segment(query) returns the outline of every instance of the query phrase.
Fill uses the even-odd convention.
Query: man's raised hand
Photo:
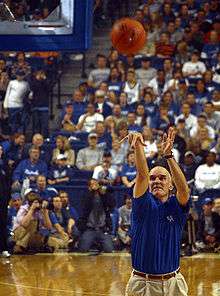
[[[121,143],[125,141],[127,139],[130,145],[131,150],[132,149],[136,149],[135,148],[137,144],[137,143],[141,143],[141,145],[146,146],[146,144],[144,142],[142,134],[137,132],[130,132],[127,136],[123,138],[120,142]]]
[[[170,127],[167,134],[165,133],[163,134],[162,141],[161,145],[162,145],[163,156],[170,155],[172,154],[173,145],[175,138],[176,133],[173,127]]]

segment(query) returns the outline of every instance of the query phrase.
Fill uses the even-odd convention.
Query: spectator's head
[[[127,136],[128,132],[128,127],[127,123],[123,121],[124,122],[120,122],[118,125],[118,135],[120,139],[125,138],[123,137]]]
[[[110,163],[107,161],[103,161],[102,166],[102,167],[104,171],[104,172],[108,172],[109,168],[110,170],[111,163]]]
[[[35,211],[40,210],[41,206],[42,200],[39,194],[33,191],[29,191],[26,195],[25,193],[25,198],[29,206],[30,206],[34,203],[37,204],[37,209],[36,207]]]
[[[216,32],[220,33],[220,20],[218,16],[213,22],[212,26],[213,24],[213,28]],[[217,0],[216,3],[217,3],[219,2]],[[217,4],[217,8],[218,6],[218,4]]]
[[[111,153],[108,151],[107,151],[103,153],[102,161],[105,162],[109,163],[111,166],[112,158]]]
[[[10,201],[11,207],[15,208],[17,211],[18,211],[22,203],[22,199],[20,193],[13,193],[11,196],[11,203]]]
[[[62,204],[62,207],[65,208],[68,206],[69,202],[69,197],[67,192],[62,190],[60,191],[59,192],[59,196],[61,200]]]
[[[18,52],[16,58],[19,64],[23,64],[25,61],[25,53],[23,52]]]
[[[182,131],[185,130],[186,125],[185,120],[184,118],[179,118],[181,119],[178,119],[176,127],[177,133]]]
[[[165,15],[169,15],[173,12],[172,11],[170,3],[166,2],[168,3],[164,3],[163,8],[163,12]]]
[[[52,201],[53,209],[56,211],[60,211],[62,208],[62,202],[60,197],[58,196],[54,196],[56,197],[53,197]]]
[[[162,100],[165,105],[169,105],[173,100],[173,97],[172,92],[168,91],[166,91],[163,95]]]
[[[106,68],[107,63],[107,59],[104,55],[98,54],[97,57],[97,66],[99,69],[103,69]]]
[[[164,71],[167,72],[171,71],[172,69],[172,60],[171,59],[167,59],[167,57],[164,61],[163,66]]]
[[[213,114],[214,110],[214,106],[212,102],[206,102],[204,105],[204,111],[206,115],[207,113],[207,116],[211,116]]]
[[[212,82],[213,74],[211,70],[206,70],[206,71],[203,76],[203,81],[206,83],[211,83]]]
[[[127,154],[127,162],[130,166],[134,166],[135,164],[135,154],[133,150],[130,150]]]
[[[188,46],[186,41],[184,40],[182,40],[178,42],[176,47],[177,49],[177,53],[182,54],[186,54],[188,50]]]
[[[121,145],[118,139],[116,137],[112,142],[112,148],[114,151],[118,151],[120,149]]]
[[[32,144],[35,146],[40,148],[43,144],[44,143],[44,139],[42,135],[38,133],[36,134],[34,134],[32,140]]]
[[[106,118],[104,122],[105,126],[105,130],[108,132],[110,132],[115,131],[116,127],[116,122],[115,118],[111,117],[113,116],[110,116],[106,117]]]
[[[17,70],[15,74],[16,75],[16,79],[19,81],[23,81],[25,76],[25,72],[22,70]]]
[[[120,77],[120,74],[117,67],[112,67],[110,70],[110,79],[116,81],[114,80],[118,81]]]
[[[177,16],[175,19],[175,29],[179,29],[181,26],[181,17]]]
[[[191,33],[194,34],[198,33],[199,29],[199,25],[198,22],[192,22],[191,25]]]
[[[128,125],[134,125],[135,123],[136,118],[136,114],[133,112],[129,112],[127,116],[127,119]]]
[[[188,93],[186,97],[186,103],[190,105],[188,106],[193,106],[196,102],[195,95],[192,93]]]
[[[192,165],[194,163],[195,159],[195,154],[191,151],[187,151],[184,155],[184,164],[188,166]]]
[[[98,140],[97,134],[95,133],[90,133],[88,136],[88,141],[89,147],[94,148],[96,147]]]
[[[16,145],[23,146],[25,143],[25,136],[21,133],[16,133],[15,135],[14,133],[13,140]]]
[[[138,116],[142,116],[142,118],[145,114],[145,109],[143,104],[138,104],[136,108],[136,115]]]
[[[153,139],[153,136],[152,131],[149,127],[145,125],[143,128],[142,135],[143,135],[143,139],[146,141],[150,141],[150,143]]]
[[[141,60],[141,67],[144,69],[149,69],[151,64],[150,58],[148,57],[143,57]]]
[[[124,199],[125,201],[125,205],[127,209],[131,209],[132,207],[132,200],[130,196],[129,195],[125,195]]]
[[[70,144],[67,138],[67,137],[60,135],[59,134],[56,138],[56,147],[57,149],[66,151],[70,149]]]
[[[95,114],[95,108],[94,104],[90,103],[88,103],[87,108],[87,113],[91,116]]]
[[[118,51],[116,49],[112,49],[110,52],[108,59],[110,63],[114,63],[113,64],[117,62],[119,57]]]
[[[218,90],[214,90],[212,94],[212,99],[214,103],[216,102],[220,102],[220,91]]]
[[[47,185],[47,181],[45,176],[43,175],[38,175],[36,180],[37,188],[40,190],[45,190],[45,189]]]
[[[1,71],[5,70],[6,66],[6,62],[4,58],[0,57],[0,74],[1,72]]]
[[[84,99],[83,94],[79,89],[75,89],[77,90],[74,90],[73,95],[73,101],[76,102],[83,102]]]
[[[198,51],[193,51],[192,55],[191,56],[191,62],[193,63],[197,63],[199,59],[200,54],[199,53]]]
[[[56,163],[58,166],[59,167],[65,167],[67,164],[67,156],[64,154],[58,154],[56,158]]]
[[[108,83],[103,81],[103,82],[100,83],[98,91],[99,90],[104,92],[104,94],[105,96],[108,90]]]
[[[136,9],[134,15],[134,19],[135,19],[140,22],[142,23],[143,21],[144,16],[143,13],[142,9]]]
[[[88,182],[88,187],[89,191],[98,191],[100,187],[100,185],[98,181],[99,180],[94,179],[90,179]]]
[[[100,104],[104,103],[105,99],[105,92],[102,90],[97,90],[95,93],[95,102],[99,104]]]
[[[121,115],[121,106],[119,104],[115,104],[113,107],[112,111],[113,115],[113,116],[118,117],[122,116]]]
[[[151,170],[149,174],[149,189],[152,194],[159,199],[163,201],[166,201],[169,196],[170,192],[173,188],[171,177],[169,173],[165,168],[160,166],[157,166],[152,169]]]
[[[206,91],[205,90],[205,84],[203,80],[201,79],[199,79],[196,83],[196,90],[201,93],[202,92]]]
[[[182,106],[181,110],[182,110],[183,115],[186,117],[188,117],[191,111],[191,107],[190,107],[189,103],[183,103]]]
[[[65,107],[65,114],[72,115],[74,110],[73,107],[73,103],[71,101],[67,101]]]
[[[169,44],[170,42],[170,34],[167,32],[163,32],[160,36],[159,42],[160,42],[164,44]]]
[[[206,156],[205,160],[207,165],[210,167],[214,165],[216,160],[216,153],[212,151],[209,151]]]
[[[127,81],[131,83],[132,83],[136,81],[135,71],[133,70],[129,70],[127,73]]]
[[[110,104],[113,106],[118,103],[118,101],[115,91],[112,90],[107,93],[109,105]]]
[[[119,97],[120,106],[122,106],[122,107],[127,105],[127,93],[123,92],[122,91]]]
[[[173,34],[175,31],[175,22],[173,21],[169,21],[167,27],[167,31],[171,34]]]
[[[144,92],[144,99],[145,103],[151,103],[153,100],[153,95],[149,92]]]
[[[181,17],[188,16],[188,5],[186,4],[182,4],[180,8],[180,15],[183,16]]]
[[[159,83],[164,83],[165,81],[165,74],[164,70],[160,69],[158,70],[157,71],[157,79]]]
[[[199,128],[205,128],[207,123],[207,116],[203,113],[201,114],[197,117],[197,123]]]
[[[167,116],[168,116],[168,108],[165,104],[161,104],[159,107],[160,117],[164,118],[162,117]]]
[[[210,42],[214,44],[218,43],[218,33],[214,30],[213,29],[210,33]]]
[[[213,200],[210,198],[205,198],[203,202],[202,208],[203,210],[204,215],[207,216],[211,216],[213,207],[214,205]]]
[[[30,149],[29,150],[29,157],[31,162],[35,163],[39,160],[40,156],[40,151],[39,147],[32,145]]]
[[[96,133],[98,137],[104,135],[105,131],[105,125],[103,121],[98,121],[96,124],[95,133]]]

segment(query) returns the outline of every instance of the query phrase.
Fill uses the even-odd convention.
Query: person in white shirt
[[[109,158],[111,159],[111,155],[110,153],[110,157],[104,157],[104,154],[103,157],[102,165],[95,167],[93,174],[92,179],[98,180],[100,185],[113,185],[114,181],[116,180],[117,174],[117,170],[111,167],[111,160],[109,160]]]
[[[141,61],[141,68],[140,68],[135,71],[137,78],[138,82],[141,84],[141,88],[147,87],[149,82],[155,77],[157,72],[155,68],[151,67],[150,58],[144,56]]]
[[[23,131],[23,129],[21,125],[21,118],[22,112],[24,105],[24,100],[30,91],[29,84],[28,82],[24,80],[25,73],[22,71],[17,71],[16,74],[16,79],[10,81],[7,88],[5,97],[3,105],[5,110],[7,110],[9,118],[9,124],[11,128],[11,132],[12,134],[19,131]]]
[[[110,73],[110,69],[108,68],[107,67],[107,60],[105,56],[103,55],[98,54],[97,57],[97,69],[92,70],[89,75],[88,81],[88,85],[92,87],[96,88],[99,86],[101,82],[106,81],[107,81]]]
[[[215,164],[216,158],[216,153],[213,151],[209,151],[206,157],[206,163],[201,165],[196,169],[195,176],[195,186],[198,191],[202,193],[203,192],[210,189],[219,189],[220,191],[220,165],[216,163]]]
[[[181,108],[182,112],[179,116],[176,117],[175,124],[177,124],[179,119],[185,119],[185,126],[187,131],[190,132],[191,129],[196,125],[197,125],[197,117],[194,115],[189,112],[191,112],[191,108],[189,104],[187,103],[183,103]]]
[[[197,78],[202,78],[202,76],[205,72],[206,71],[206,67],[204,63],[200,61],[199,60],[199,53],[196,51],[195,50],[192,54],[191,59],[192,60],[183,64],[182,73],[183,71],[183,76],[192,80],[199,79]]]
[[[139,101],[140,91],[140,83],[136,81],[135,71],[133,70],[129,70],[127,73],[127,80],[125,81],[125,85],[123,90],[127,95],[127,104],[130,105]]]
[[[193,126],[191,130],[190,131],[190,137],[195,137],[197,134],[199,130],[200,129],[207,128],[208,132],[209,138],[213,140],[214,138],[215,140],[215,133],[214,129],[211,126],[207,125],[207,118],[206,114],[202,113],[204,114],[200,114],[197,118],[197,124]]]
[[[154,88],[153,89],[155,95],[159,95],[159,96],[164,93],[165,87],[165,74],[164,70],[160,69],[157,72],[157,73],[156,77],[151,80],[148,85],[148,87]]]
[[[78,122],[77,127],[78,130],[84,131],[89,133],[93,130],[94,130],[98,121],[104,121],[104,119],[103,115],[95,112],[95,108],[93,104],[89,103],[87,106],[87,113],[81,115]]]

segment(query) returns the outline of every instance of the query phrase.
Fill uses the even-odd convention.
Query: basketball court
[[[0,296],[69,296],[120,296],[124,295],[125,287],[131,271],[130,255],[126,253],[105,254],[96,256],[88,254],[66,253],[58,253],[54,254],[44,254],[24,256],[14,256],[10,259],[0,259]],[[181,270],[189,286],[189,296],[220,296],[220,256],[216,254],[199,254],[192,257],[181,258]]]

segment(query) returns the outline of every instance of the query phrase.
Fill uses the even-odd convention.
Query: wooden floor
[[[24,256],[12,256],[11,259],[0,259],[0,296],[75,296],[119,296],[124,295],[125,287],[131,271],[130,264],[130,256],[124,253],[94,256],[58,253],[59,254],[44,254]],[[189,296],[220,296],[220,255],[210,254],[202,255],[187,258],[183,258],[181,264],[181,270],[185,277],[189,286],[190,291]]]

